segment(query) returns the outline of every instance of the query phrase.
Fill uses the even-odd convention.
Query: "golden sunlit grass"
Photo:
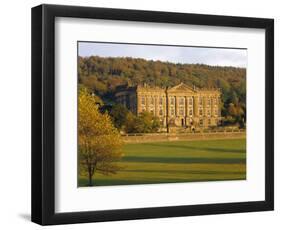
[[[107,176],[99,174],[94,175],[93,182],[95,186],[108,185],[120,185],[137,184],[160,183],[182,182],[201,181],[230,180],[239,180],[246,179],[246,139],[233,140],[207,140],[163,142],[128,144],[124,145],[124,158],[117,164],[123,168],[114,175]],[[87,186],[87,177],[79,177],[79,186]]]

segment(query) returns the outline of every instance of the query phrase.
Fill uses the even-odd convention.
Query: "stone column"
[[[189,110],[188,112],[189,104],[188,106],[189,100],[188,102],[189,98],[189,97],[186,96],[184,97],[185,101],[184,106],[185,104],[185,117],[189,117],[189,112],[188,114]]]
[[[166,96],[165,98],[162,94],[163,103],[162,108],[163,106],[163,114],[165,118],[167,116],[167,112],[166,109],[167,111],[166,106],[167,106],[166,101]]]
[[[146,106],[146,111],[149,112],[149,98],[146,94],[145,98]]]
[[[197,117],[199,116],[198,105],[199,101],[199,97],[198,96],[194,96],[193,99],[193,113],[194,115],[192,116]]]
[[[155,112],[155,116],[159,117],[157,116],[159,116],[158,109],[159,111],[159,105],[158,101],[159,101],[157,96],[154,96],[154,100]]]
[[[170,114],[170,99],[168,95],[167,94],[166,101],[166,112],[167,118]]]
[[[169,133],[169,123],[168,125],[169,119],[169,95],[166,90],[165,94],[165,98],[166,110],[165,114],[166,112],[166,121],[167,133]]]
[[[211,117],[214,117],[215,116],[214,109],[216,108],[214,104],[214,98],[212,95],[211,100]]]
[[[220,119],[221,115],[221,103],[219,95],[217,98],[217,115]]]
[[[189,121],[189,112],[188,114],[189,111],[188,110],[189,106],[188,108],[188,103],[189,97],[185,96],[184,97],[184,101],[185,99],[184,103],[185,109],[184,108],[185,116],[185,125],[188,126],[190,122]]]
[[[203,98],[203,114],[206,118],[207,114],[207,103],[206,99],[207,99],[205,95]]]
[[[178,114],[178,100],[177,96],[174,96],[174,103],[175,101],[174,105],[175,111],[175,115],[177,118]]]

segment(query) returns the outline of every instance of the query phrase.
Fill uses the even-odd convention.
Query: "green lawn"
[[[98,174],[94,176],[94,186],[109,185],[144,184],[153,183],[163,183],[180,182],[203,181],[226,180],[237,180],[246,179],[246,139],[231,139],[229,140],[206,140],[163,142],[132,144],[126,144],[124,147],[124,156],[118,164],[124,168],[115,175],[106,176]],[[86,177],[79,177],[79,186],[87,186],[87,181]]]

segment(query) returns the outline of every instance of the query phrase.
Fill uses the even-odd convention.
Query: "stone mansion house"
[[[221,93],[220,89],[201,89],[189,86],[183,83],[169,88],[151,87],[146,85],[142,86],[125,87],[124,89],[119,89],[115,96],[118,103],[122,104],[135,114],[138,115],[145,111],[149,112],[160,119],[163,127],[181,127],[194,129],[198,127],[202,127],[206,128],[220,124],[221,118],[220,102]]]

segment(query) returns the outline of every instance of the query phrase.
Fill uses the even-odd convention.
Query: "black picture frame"
[[[274,210],[274,204],[274,20],[270,19],[239,17],[163,12],[102,8],[85,7],[54,5],[42,5],[32,8],[32,211],[32,221],[42,225],[65,224],[91,222],[124,220],[150,218],[156,218],[213,214],[260,211]],[[265,90],[266,94],[265,101],[265,115],[266,119],[265,136],[265,200],[234,203],[226,203],[180,206],[130,209],[61,213],[55,213],[55,73],[55,17],[63,17],[97,19],[119,20],[145,22],[202,25],[265,29]]]

